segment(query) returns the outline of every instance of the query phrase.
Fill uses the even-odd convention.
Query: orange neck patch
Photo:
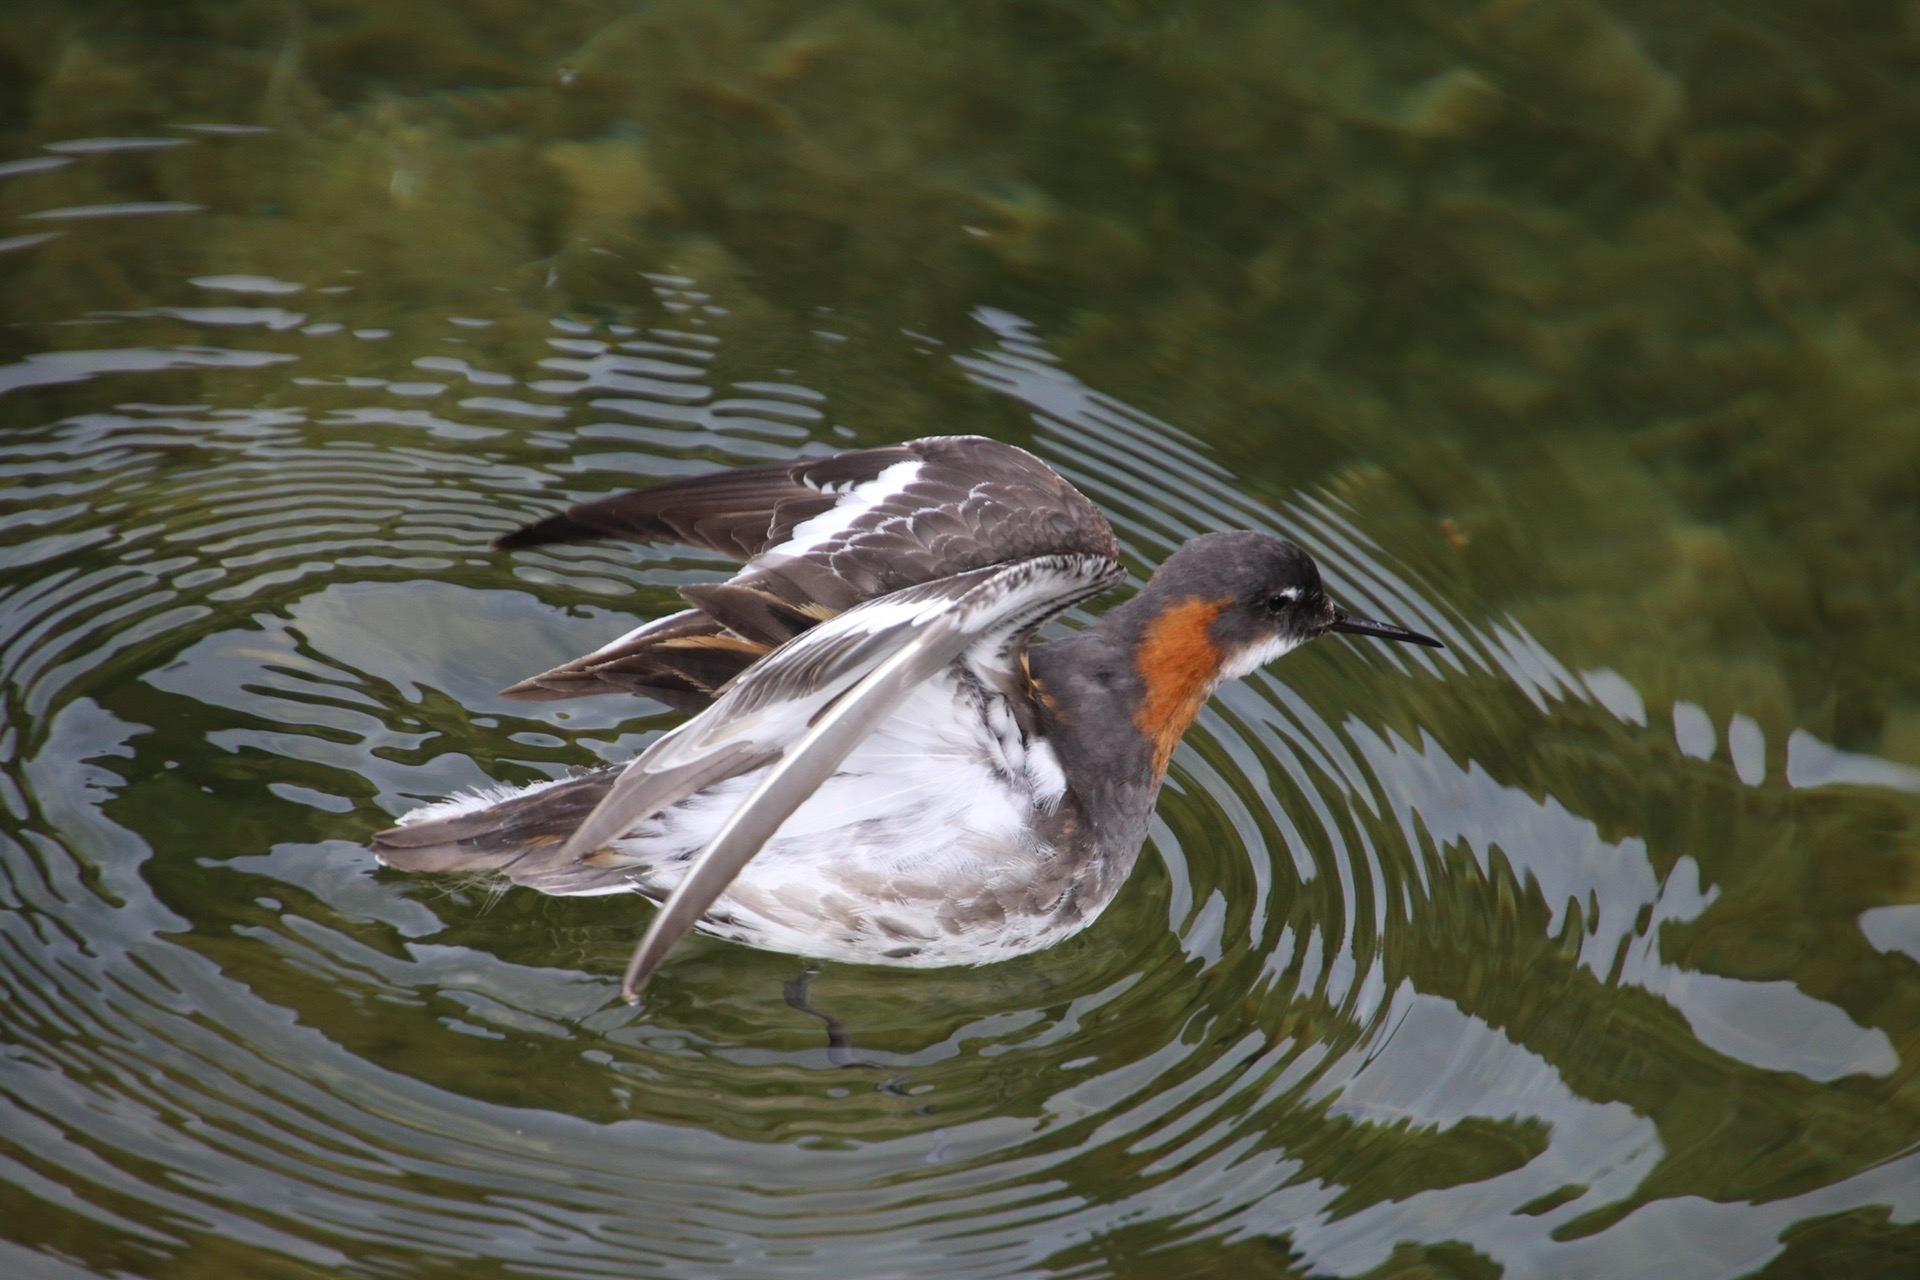
[[[1145,689],[1145,699],[1135,715],[1135,725],[1155,743],[1155,779],[1163,775],[1172,752],[1211,692],[1222,665],[1222,652],[1209,636],[1211,625],[1229,602],[1225,600],[1188,599],[1171,607],[1149,624],[1135,661]]]

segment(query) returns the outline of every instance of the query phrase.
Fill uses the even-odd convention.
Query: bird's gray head
[[[1443,648],[1439,641],[1412,631],[1349,613],[1327,598],[1315,560],[1295,544],[1262,532],[1241,531],[1209,534],[1187,541],[1157,572],[1142,598],[1150,598],[1157,612],[1181,609],[1194,624],[1204,623],[1205,637],[1217,655],[1217,681],[1241,677],[1308,641],[1333,631]]]

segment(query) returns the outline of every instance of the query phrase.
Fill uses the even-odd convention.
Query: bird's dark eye
[[[1292,604],[1295,597],[1290,593],[1278,593],[1266,598],[1265,607],[1268,612],[1276,615],[1285,611],[1288,606]]]

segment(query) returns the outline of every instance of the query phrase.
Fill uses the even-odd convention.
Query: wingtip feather
[[[563,542],[573,542],[589,540],[602,535],[596,530],[562,513],[523,526],[493,539],[490,545],[495,550],[504,551]]]

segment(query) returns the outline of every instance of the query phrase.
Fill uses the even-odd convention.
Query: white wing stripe
[[[922,464],[917,458],[891,464],[872,479],[844,491],[832,508],[797,525],[787,540],[763,553],[761,560],[802,557],[825,543],[847,532],[860,518],[885,501],[902,493],[921,474]]]

